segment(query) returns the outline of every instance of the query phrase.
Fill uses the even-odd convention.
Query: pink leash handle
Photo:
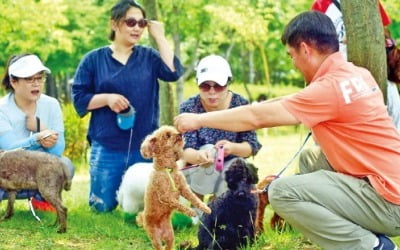
[[[223,145],[220,145],[218,148],[216,159],[215,167],[217,171],[221,172],[223,170],[224,162],[224,150]]]

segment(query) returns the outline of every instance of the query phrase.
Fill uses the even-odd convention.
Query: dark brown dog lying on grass
[[[63,204],[61,198],[62,189],[69,191],[72,183],[68,180],[64,165],[60,158],[47,153],[36,151],[32,151],[19,149],[8,151],[0,151],[0,187],[8,192],[8,205],[4,219],[10,219],[14,212],[14,204],[17,191],[24,189],[34,190],[38,190],[43,198],[56,208],[57,216],[56,224],[60,224],[59,228],[57,232],[62,233],[66,232],[67,224],[66,220],[67,216],[67,209]]]

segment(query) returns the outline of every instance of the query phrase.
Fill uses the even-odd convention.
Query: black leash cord
[[[306,143],[310,137],[311,136],[311,132],[309,132],[306,137],[303,143],[300,147],[299,149],[289,161],[284,167],[276,176],[276,178],[279,178],[282,173],[287,169],[297,156],[302,150],[304,147]],[[263,192],[267,192],[270,184],[273,182],[271,181],[270,183],[266,185],[266,187],[261,191]]]

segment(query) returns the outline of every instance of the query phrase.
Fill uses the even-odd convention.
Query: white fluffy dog
[[[145,190],[147,186],[149,179],[150,174],[153,169],[152,163],[142,162],[144,163],[137,163],[129,167],[125,173],[118,191],[117,192],[117,200],[123,211],[127,213],[137,213],[143,210],[144,206],[144,198]]]

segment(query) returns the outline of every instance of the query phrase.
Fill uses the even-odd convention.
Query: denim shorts
[[[138,162],[152,162],[144,159],[141,155],[140,150],[131,150],[128,161],[127,162],[128,152],[126,151],[117,151],[106,148],[96,141],[92,141],[91,145],[90,162],[90,184],[89,205],[94,211],[101,212],[109,212],[116,208],[118,204],[116,197],[116,193],[120,185],[125,170],[131,165]]]

